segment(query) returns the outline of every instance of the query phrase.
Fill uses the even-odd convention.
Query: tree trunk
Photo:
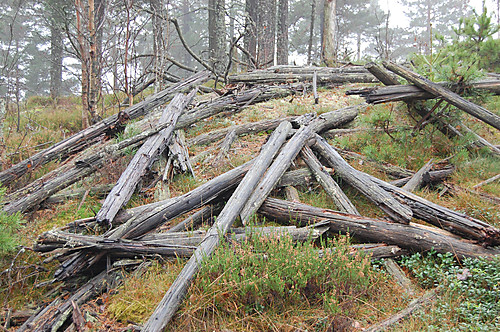
[[[277,24],[278,22],[277,31],[277,65],[288,65],[288,0],[278,0],[278,17]]]
[[[225,17],[225,0],[209,0],[209,6],[208,10],[209,14],[208,26],[209,34],[209,46],[210,62],[218,75],[222,76],[225,72],[227,60],[226,57],[226,40]]]
[[[62,81],[63,52],[63,22],[61,22],[62,18],[59,12],[62,8],[50,8],[49,12],[51,17],[50,18],[50,89],[50,96],[54,100],[61,95]],[[56,6],[57,2],[51,5]]]
[[[255,60],[257,56],[257,34],[258,16],[257,14],[258,0],[245,0],[245,27],[244,46],[245,48],[253,58]],[[252,60],[247,54],[247,60],[248,68],[255,68],[256,64]]]
[[[275,43],[276,19],[276,0],[259,0],[258,13],[257,39],[258,49],[258,54],[257,56],[259,68],[265,68],[274,65]]]
[[[336,49],[337,35],[336,26],[337,28],[336,9],[336,0],[325,0],[324,5],[324,20],[323,31],[322,54],[322,61],[328,66],[334,66],[337,61]]]
[[[312,52],[313,42],[314,32],[314,28],[316,13],[316,0],[312,0],[311,8],[310,27],[309,32],[308,49],[308,53],[307,64],[310,65],[312,64]]]

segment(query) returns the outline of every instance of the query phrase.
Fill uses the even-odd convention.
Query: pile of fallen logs
[[[348,234],[358,240],[370,243],[351,247],[353,252],[365,252],[374,258],[391,257],[414,251],[453,252],[457,259],[468,257],[493,257],[500,253],[494,246],[500,245],[500,230],[482,221],[431,202],[411,192],[431,181],[439,181],[453,172],[453,167],[434,169],[431,161],[417,173],[395,167],[391,171],[399,179],[391,184],[354,168],[345,160],[354,156],[330,145],[324,138],[329,131],[352,121],[367,104],[361,104],[318,115],[314,113],[233,126],[184,140],[180,130],[210,116],[238,112],[248,105],[293,94],[296,87],[290,85],[276,86],[260,86],[195,104],[196,86],[208,79],[208,73],[199,73],[67,139],[0,173],[0,181],[11,183],[28,171],[57,158],[64,158],[62,166],[29,184],[10,193],[3,208],[8,213],[32,211],[42,204],[50,204],[77,195],[87,195],[91,189],[56,193],[96,171],[105,164],[122,156],[125,147],[139,147],[115,186],[99,188],[99,195],[106,195],[103,205],[95,217],[75,221],[59,229],[51,230],[40,235],[33,249],[61,263],[53,278],[62,281],[86,274],[94,276],[69,297],[61,296],[27,320],[18,331],[55,331],[73,325],[78,329],[82,319],[79,306],[106,289],[110,282],[119,282],[125,264],[135,257],[190,257],[185,266],[141,331],[162,331],[174,315],[203,261],[209,257],[223,240],[241,241],[254,234],[274,234],[291,236],[296,242],[333,234]],[[166,171],[156,177],[156,184],[161,186],[171,165],[178,163],[181,171],[193,173],[186,147],[198,144],[205,144],[222,139],[221,154],[212,161],[217,166],[237,136],[273,130],[255,158],[212,179],[183,195],[128,209],[123,208],[156,162],[163,158]],[[320,83],[323,77],[348,74],[376,77],[383,82],[397,82],[392,74],[381,75],[365,68],[320,68],[274,67],[267,70],[250,73],[253,78],[245,83],[303,81],[302,77],[316,76]],[[456,95],[443,95],[444,87],[424,82],[417,85],[426,91],[400,92],[397,100],[412,98],[450,98],[453,102],[498,129],[498,117],[477,105],[471,106]],[[376,205],[386,217],[378,219],[362,216],[332,176],[332,172]],[[323,209],[301,203],[294,192],[296,186],[309,186],[315,183],[320,184],[338,209]],[[255,227],[233,228],[233,224],[238,218],[245,227],[256,213],[285,226],[279,227]],[[142,130],[139,134],[118,143],[105,138],[111,132],[133,125]],[[132,124],[127,121],[149,112],[167,101],[171,101],[164,109]],[[293,199],[285,200],[269,197],[273,190],[286,192]],[[173,220],[199,209],[174,227],[170,224]],[[107,229],[102,235],[89,235],[88,230]],[[200,224],[211,224],[208,230],[196,230]],[[234,82],[245,82],[243,76],[229,78]],[[415,218],[433,226],[415,223]],[[366,96],[376,90],[362,90]],[[386,64],[399,74],[394,64]],[[429,84],[433,89],[425,90]]]

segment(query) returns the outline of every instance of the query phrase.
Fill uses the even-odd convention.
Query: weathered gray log
[[[457,94],[445,88],[438,85],[423,77],[422,76],[410,71],[403,67],[390,62],[384,62],[385,67],[425,90],[448,101],[449,103],[492,126],[498,130],[500,130],[500,117],[484,108],[469,101],[461,97]]]
[[[290,201],[300,202],[300,198],[298,192],[296,188],[292,186],[286,186],[285,188],[284,186],[284,191],[286,199]]]
[[[381,322],[366,329],[363,330],[366,332],[376,332],[383,331],[387,330],[391,326],[418,310],[422,309],[422,307],[431,303],[435,301],[437,296],[435,289],[431,289],[425,293],[420,297],[414,300],[403,310],[394,315],[389,317]]]
[[[412,192],[420,188],[424,181],[425,176],[429,177],[429,175],[428,174],[433,165],[433,160],[431,159],[417,172],[413,175],[410,179],[402,188],[404,190],[409,191],[407,192]]]
[[[296,187],[307,187],[314,181],[314,177],[310,169],[306,168],[301,168],[296,170],[292,170],[285,173],[279,181],[277,185],[279,187],[293,186]]]
[[[102,135],[107,131],[114,130],[131,119],[134,119],[167,102],[172,98],[174,94],[185,91],[207,80],[209,76],[208,72],[200,72],[183,81],[153,95],[117,114],[111,116],[91,126],[68,138],[55,144],[48,148],[13,166],[6,170],[0,172],[0,181],[4,186],[8,185],[14,180],[29,171],[52,160],[59,158],[63,158],[84,148],[88,147],[90,143],[94,143],[94,139]]]
[[[498,174],[494,176],[473,186],[473,187],[471,188],[476,189],[482,186],[490,183],[500,179],[500,174]]]
[[[472,144],[480,148],[484,147],[488,149],[491,154],[496,156],[499,157],[500,155],[500,149],[495,146],[479,135],[463,124],[461,123],[459,127],[463,131],[467,134],[473,136],[475,140]]]
[[[107,197],[96,216],[97,222],[111,224],[118,211],[128,202],[141,178],[145,175],[146,170],[156,158],[163,152],[170,140],[177,121],[180,115],[193,99],[197,90],[195,89],[187,96],[178,93],[165,109],[161,118],[158,124],[169,123],[170,125],[154,136],[149,138],[140,148],[136,153],[127,167]]]
[[[156,228],[174,218],[182,214],[210,203],[234,189],[240,182],[246,173],[252,166],[254,161],[249,162],[219,176],[183,195],[175,198],[120,212],[115,219],[115,223],[122,223],[120,226],[105,233],[104,237],[112,239],[125,238],[132,239],[137,238]],[[74,275],[92,265],[99,260],[100,256],[88,255],[82,252],[78,256],[64,262],[55,273],[55,278],[61,280]]]
[[[66,299],[62,296],[52,302],[35,316],[33,316],[20,327],[16,332],[38,332],[55,331],[62,326],[72,312],[72,302],[80,305],[84,303],[89,299],[100,293],[112,284],[121,274],[121,269],[110,273],[103,271],[77,290],[73,295]]]
[[[399,83],[396,77],[390,74],[384,70],[379,66],[373,62],[368,62],[364,67],[372,74],[381,82],[385,85],[387,86],[394,85],[399,85]],[[348,91],[347,94],[349,94]]]
[[[350,90],[345,93],[348,95],[359,95],[365,98],[366,102],[372,104],[376,104],[399,101],[424,100],[433,99],[437,96],[414,85],[392,85],[392,86],[358,89]],[[500,94],[500,80],[482,80],[470,83],[470,87],[477,89],[491,92],[498,95]],[[438,82],[437,85],[454,90],[458,87],[455,84],[443,82]]]
[[[409,253],[406,249],[401,249],[400,247],[393,245],[389,245],[382,243],[367,243],[363,244],[349,245],[351,252],[349,253],[353,255],[361,252],[369,256],[372,261],[379,260],[385,258],[396,258]],[[331,249],[325,249],[319,250],[319,256],[323,257],[324,253],[327,252],[335,251],[335,247]],[[329,223],[319,223],[320,225]]]
[[[344,158],[348,160],[356,160],[361,161],[361,163],[365,162],[369,162],[371,166],[372,166],[383,172],[389,176],[393,178],[398,179],[409,176],[413,176],[414,172],[410,170],[394,165],[388,163],[384,163],[375,161],[364,155],[355,152],[339,149],[338,148],[338,153]]]
[[[393,259],[385,259],[384,262],[384,266],[386,270],[396,281],[405,291],[409,295],[414,295],[416,290],[414,285],[401,268]]]
[[[334,168],[336,173],[352,186],[358,190],[378,206],[394,220],[402,223],[409,224],[413,214],[411,210],[408,206],[402,204],[367,178],[365,174],[355,169],[346,162],[337,152],[334,148],[330,145],[320,136],[316,134],[316,141],[313,146],[323,157],[329,165],[330,167]]]
[[[214,217],[219,214],[223,207],[223,203],[218,203],[206,206],[199,211],[198,211],[181,222],[167,230],[166,233],[171,233],[187,231],[193,229],[197,226],[202,224],[203,222],[210,221]]]
[[[58,204],[66,202],[67,200],[78,199],[82,198],[85,192],[89,191],[89,195],[94,195],[98,197],[105,197],[109,192],[112,189],[113,185],[98,185],[100,186],[95,186],[88,188],[81,188],[63,191],[56,195],[50,197],[43,201],[43,204]]]
[[[189,173],[195,178],[195,174],[190,161],[188,149],[187,150],[185,135],[183,130],[178,130],[174,132],[174,135],[168,147],[168,156],[169,160],[162,180],[165,182],[168,178],[167,174],[169,169],[168,165],[171,164],[173,168],[178,171],[175,173]]]
[[[446,167],[442,169],[431,171],[433,170],[430,171],[423,177],[424,183],[430,183],[439,182],[443,180],[448,177],[456,171],[455,167],[451,166],[450,167]],[[391,181],[389,183],[395,186],[400,187],[404,186],[413,176],[409,176],[397,180]]]
[[[249,74],[257,74],[262,72],[277,73],[302,74],[312,74],[315,72],[326,74],[333,73],[367,73],[367,70],[363,66],[357,65],[353,65],[337,67],[308,66],[284,65],[276,65],[263,69],[255,70],[248,73]]]
[[[312,82],[314,73],[307,73],[303,74],[299,73],[275,73],[264,71],[255,71],[250,73],[244,74],[232,75],[228,77],[228,82],[232,84],[242,83],[251,84],[287,83],[308,82]],[[349,83],[375,83],[379,81],[371,74],[367,72],[349,73],[328,73],[318,72],[317,77],[317,81],[318,85],[322,85],[340,83],[340,84]]]
[[[325,191],[332,199],[335,204],[339,209],[339,211],[357,215],[360,215],[356,208],[345,194],[340,187],[328,173],[323,166],[316,157],[311,149],[306,145],[301,152],[301,156],[304,161],[307,165],[316,179],[321,185]]]
[[[278,182],[282,176],[289,167],[308,139],[313,135],[315,126],[315,119],[308,126],[302,126],[286,144],[276,158],[260,181],[241,211],[240,217],[243,224],[246,225],[252,215],[257,212],[260,206]]]
[[[238,136],[241,136],[258,133],[270,130],[274,130],[281,122],[286,121],[290,122],[296,119],[297,115],[293,117],[287,117],[275,119],[265,120],[240,125],[232,126],[227,128],[215,130],[204,134],[202,134],[188,140],[187,143],[189,146],[196,145],[200,145],[209,144],[213,142],[217,141],[223,138],[230,132],[234,130]]]
[[[304,204],[271,198],[267,198],[265,202],[258,211],[271,220],[276,220],[283,223],[291,222],[298,225],[307,225],[319,222],[330,222],[330,231],[336,233],[349,234],[357,239],[373,242],[381,242],[394,245],[414,251],[427,251],[434,250],[441,253],[451,252],[459,259],[466,257],[494,257],[500,253],[499,249],[487,249],[479,245],[473,244],[467,241],[444,235],[438,232],[433,232],[427,228],[421,228],[416,225],[408,225],[388,222],[383,220],[364,217],[314,207]]]
[[[236,218],[237,218],[248,199],[275,155],[283,143],[291,127],[291,123],[283,122],[275,131],[263,148],[252,168],[245,176],[219,215],[215,223],[209,230],[195,252],[171,286],[162,300],[144,326],[142,331],[147,332],[153,332],[162,331],[166,326],[177,310],[183,298],[186,293],[192,279],[199,269],[203,261],[210,256],[219,244],[219,238],[225,235]]]
[[[474,240],[484,245],[500,245],[500,230],[480,220],[471,217],[459,212],[454,211],[429,201],[414,194],[401,189],[368,174],[364,173],[376,184],[386,191],[390,193],[395,197],[404,202],[412,209],[414,217],[423,220],[437,227],[441,228],[465,238]]]
[[[45,253],[61,250],[70,251],[84,250],[96,252],[97,251],[103,251],[115,257],[126,257],[139,255],[148,256],[159,255],[169,257],[190,257],[206,235],[207,231],[201,230],[185,232],[165,233],[154,233],[146,235],[140,240],[110,240],[100,236],[95,236],[76,234],[53,230],[44,233],[40,236],[33,248],[34,251]],[[229,239],[239,242],[243,241],[249,237],[256,235],[276,235],[280,236],[287,235],[291,237],[294,241],[299,241],[314,240],[323,234],[329,227],[307,227],[297,228],[293,226],[280,227],[257,227],[235,228],[230,229],[227,235]]]
[[[222,142],[221,141],[219,152],[215,157],[211,163],[212,168],[213,167],[218,167],[221,162],[227,157],[230,149],[237,136],[235,130],[232,130],[227,134]]]

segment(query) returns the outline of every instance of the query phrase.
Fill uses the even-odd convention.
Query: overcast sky
[[[409,22],[405,19],[404,12],[404,8],[398,0],[380,0],[380,5],[386,12],[389,7],[391,12],[390,23],[391,26],[407,27]],[[486,0],[486,5],[489,14],[493,14],[496,19],[496,0]],[[478,13],[482,13],[482,4],[483,0],[470,0],[471,5],[475,8]]]

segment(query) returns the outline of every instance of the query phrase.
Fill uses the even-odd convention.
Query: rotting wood
[[[61,250],[74,251],[78,250],[99,251],[104,251],[117,257],[124,257],[140,255],[146,256],[151,255],[190,257],[206,235],[207,231],[201,230],[184,232],[164,233],[154,233],[148,234],[140,240],[108,240],[101,236],[94,236],[69,233],[52,230],[44,233],[40,236],[33,248],[36,252],[49,253]],[[277,235],[279,236],[286,235],[291,237],[293,241],[301,241],[314,240],[323,234],[329,228],[320,226],[296,228],[295,226],[281,226],[273,227],[257,227],[235,228],[230,229],[227,235],[228,239],[238,242],[242,242],[249,237],[256,235]]]
[[[97,222],[111,224],[118,211],[126,204],[131,197],[141,177],[144,176],[146,170],[151,164],[154,159],[163,152],[170,140],[174,130],[177,121],[180,115],[192,100],[197,91],[195,88],[187,97],[178,93],[165,109],[161,118],[158,124],[171,123],[169,126],[147,140],[136,153],[130,162],[128,166],[122,173],[116,184],[106,198],[96,217]]]
[[[90,195],[94,195],[98,197],[102,197],[107,195],[111,189],[112,189],[113,185],[109,185],[105,184],[107,185],[102,185],[94,186],[87,188],[80,188],[69,190],[63,191],[56,195],[51,196],[44,201],[43,202],[44,205],[51,204],[58,204],[66,202],[68,200],[77,199],[82,198],[84,194],[88,189]]]
[[[228,156],[231,146],[236,139],[237,135],[235,130],[232,130],[226,135],[224,139],[220,145],[220,149],[219,152],[211,162],[211,166],[214,167],[218,167],[223,160]]]
[[[317,91],[317,72],[315,71],[313,75],[313,87],[314,103],[317,104],[319,103],[319,97]]]
[[[442,169],[436,170],[432,170],[430,171],[423,177],[424,183],[432,183],[439,182],[447,178],[452,174],[455,172],[456,168],[452,166],[450,166]],[[404,186],[413,176],[409,176],[396,180],[394,180],[390,182],[389,183],[395,186],[400,187]]]
[[[379,260],[385,258],[396,258],[408,254],[408,251],[397,246],[393,245],[389,245],[382,243],[369,243],[365,244],[360,244],[350,245],[351,254],[362,253],[369,255],[372,261]],[[319,256],[322,258],[326,251],[334,251],[335,249],[336,248],[325,249],[319,250]]]
[[[176,225],[167,230],[166,233],[170,233],[181,232],[190,230],[194,229],[198,226],[207,221],[211,221],[213,217],[219,214],[223,207],[223,203],[215,203],[214,205],[210,205],[206,206],[192,215],[187,218]]]
[[[429,170],[432,168],[433,164],[433,160],[431,159],[421,168],[416,172],[402,188],[404,190],[409,191],[407,192],[412,192],[420,188],[423,183],[424,183],[424,179],[426,176],[429,177]]]
[[[308,73],[283,73],[279,72],[277,73],[265,71],[252,71],[254,72],[244,74],[232,75],[228,77],[228,82],[231,84],[243,83],[248,84],[259,84],[282,83],[313,82],[314,72]],[[367,71],[363,72],[328,73],[327,73],[318,71],[317,76],[317,85],[323,85],[341,83],[375,83],[379,81]]]
[[[398,246],[409,250],[423,252],[433,250],[440,253],[452,252],[459,260],[465,257],[487,257],[492,258],[500,254],[499,249],[488,249],[465,240],[461,240],[424,228],[420,228],[418,224],[410,225],[388,222],[381,219],[376,219],[337,212],[332,210],[319,208],[300,203],[292,202],[271,198],[267,198],[265,202],[258,211],[271,220],[276,220],[284,224],[292,223],[298,225],[308,225],[320,222],[330,222],[330,232],[336,233],[349,234],[357,239],[372,242],[381,242]]]
[[[345,95],[358,95],[364,98],[368,104],[377,104],[390,102],[403,101],[407,102],[413,100],[427,100],[436,98],[436,96],[414,85],[389,85],[391,86],[358,89],[348,90]],[[470,83],[469,86],[476,89],[492,92],[498,95],[500,94],[500,80],[482,80]],[[451,83],[439,82],[436,84],[442,87],[448,87],[454,90],[457,86]]]
[[[143,332],[156,332],[164,329],[177,310],[195,274],[196,274],[204,260],[211,255],[218,245],[220,237],[225,235],[229,228],[240,213],[241,209],[244,207],[265,171],[271,163],[272,159],[285,140],[289,130],[291,129],[291,124],[287,122],[282,122],[271,136],[269,140],[263,147],[252,168],[250,169],[232,195],[219,215],[215,223],[208,231],[201,243],[175,280],[149,319],[144,325]]]
[[[416,290],[414,285],[401,268],[393,259],[385,259],[384,262],[384,266],[386,270],[396,281],[403,288],[407,294],[412,296],[415,294]]]
[[[319,161],[316,157],[311,149],[306,145],[301,152],[301,156],[313,174],[316,179],[321,185],[325,191],[330,197],[339,209],[339,211],[353,214],[360,215],[356,208],[353,204],[345,194],[340,187],[325,169],[323,165]]]
[[[447,208],[431,202],[423,198],[394,186],[384,181],[365,173],[372,181],[383,189],[407,204],[412,209],[414,217],[467,239],[475,240],[484,245],[500,245],[500,230],[483,221],[476,219],[464,214]]]
[[[240,215],[241,221],[245,226],[250,218],[257,210],[278,182],[282,176],[289,167],[308,139],[313,135],[316,124],[316,119],[310,122],[310,124],[302,126],[285,145],[260,181],[248,200],[242,209]]]
[[[388,86],[393,85],[397,85],[401,84],[398,81],[396,76],[390,74],[384,70],[378,65],[373,62],[368,62],[364,67],[381,82],[385,85]],[[348,92],[345,94],[349,94],[349,90]]]
[[[173,168],[178,174],[188,173],[191,174],[194,178],[196,177],[190,161],[188,150],[186,144],[185,134],[183,130],[178,130],[174,132],[174,136],[168,146],[168,160],[166,169],[162,179],[165,183],[168,178],[169,163]]]
[[[368,328],[364,329],[365,332],[374,332],[385,331],[391,326],[418,310],[422,309],[422,307],[431,303],[435,301],[437,296],[436,289],[431,289],[425,293],[420,297],[412,301],[405,309],[375,325]]]
[[[296,188],[292,186],[285,186],[284,189],[285,196],[287,200],[297,202],[301,202],[299,195],[299,194]]]
[[[352,186],[358,190],[390,216],[394,220],[406,224],[410,222],[413,214],[411,210],[408,206],[402,204],[367,178],[365,174],[355,169],[346,162],[331,145],[330,145],[320,136],[316,134],[316,141],[312,147],[319,152],[328,163],[330,167],[334,168],[336,173]]]
[[[469,101],[461,97],[457,94],[445,88],[440,86],[421,76],[403,67],[390,62],[383,62],[385,67],[425,90],[444,99],[451,104],[490,125],[500,131],[500,117],[484,108]]]
[[[89,144],[94,143],[94,139],[108,131],[116,128],[131,120],[143,115],[149,111],[165,103],[171,99],[175,93],[186,91],[195,85],[203,83],[209,76],[208,72],[200,72],[183,81],[153,95],[138,103],[89,127],[66,139],[55,144],[50,147],[39,152],[27,159],[15,165],[4,171],[0,172],[0,182],[5,186],[9,185],[12,181],[29,171],[34,169],[39,166],[58,158],[63,158],[69,155],[89,146]]]

